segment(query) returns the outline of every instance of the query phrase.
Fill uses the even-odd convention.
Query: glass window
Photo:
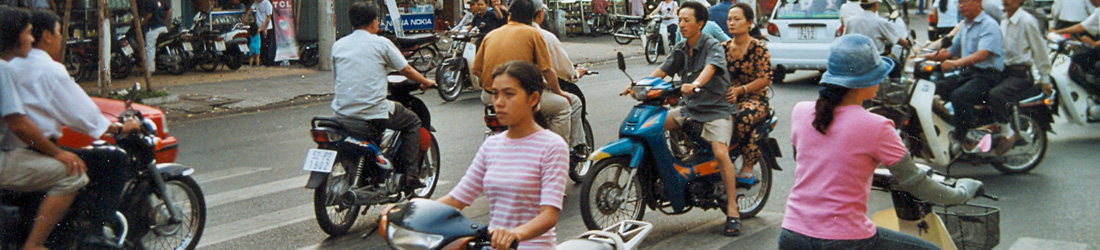
[[[776,19],[839,19],[839,8],[844,0],[800,0],[785,2],[777,10]]]

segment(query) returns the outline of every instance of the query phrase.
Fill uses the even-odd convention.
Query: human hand
[[[975,198],[979,193],[983,186],[983,182],[968,178],[957,179],[955,186],[955,189],[962,192],[966,194],[967,200]]]
[[[516,232],[512,230],[498,227],[493,229],[489,232],[491,236],[491,244],[492,248],[497,249],[511,249],[511,245],[516,241],[520,241],[520,235]]]
[[[427,82],[421,83],[420,85],[420,89],[422,90],[426,90],[428,89],[437,87],[437,85],[435,81],[430,79],[428,79]]]
[[[740,95],[741,95],[745,93],[741,93],[742,88],[736,87],[730,87],[725,95],[725,100],[728,102],[732,103],[736,103],[736,102]]]
[[[123,123],[120,132],[123,134],[129,133],[136,130],[140,129],[140,128],[142,124],[140,120],[141,119],[128,119],[127,121]]]
[[[625,88],[619,95],[621,96],[628,95],[631,93],[632,89],[631,87],[629,87]]]
[[[262,36],[266,36],[267,31],[268,30],[264,29],[260,31],[260,33]]]
[[[66,174],[71,176],[76,175],[82,174],[87,171],[86,165],[83,160],[74,154],[67,151],[63,151],[52,157],[66,165],[67,169]]]
[[[1041,83],[1040,86],[1044,94],[1049,95],[1051,95],[1053,92],[1053,88],[1051,84],[1049,83]]]
[[[575,68],[578,75],[578,77],[583,77],[588,71],[588,69],[587,68],[578,66],[578,67]]]
[[[946,60],[941,63],[941,71],[951,71],[955,69],[960,66],[959,62],[956,60]]]
[[[560,93],[555,93],[561,96],[567,100],[570,105],[574,104],[573,103],[573,101],[570,96],[563,92],[558,92]]]
[[[688,95],[694,94],[694,91],[698,86],[694,84],[684,84],[681,86],[681,90],[683,94]]]

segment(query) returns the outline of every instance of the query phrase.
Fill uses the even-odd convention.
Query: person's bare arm
[[[681,87],[682,92],[689,95],[694,93],[693,90],[700,87],[705,86],[714,75],[717,69],[716,65],[707,64],[704,68],[700,73],[698,77],[690,84],[683,84]]]
[[[564,92],[561,89],[557,80],[556,71],[552,67],[543,70],[543,75],[546,82],[547,87],[554,93],[560,95],[565,96]],[[570,98],[566,97],[567,101]]]
[[[436,85],[436,83],[434,80],[428,79],[414,69],[411,65],[407,65],[407,66],[398,72],[411,80],[420,83],[421,89],[427,89]]]
[[[436,200],[437,201],[448,205],[457,209],[461,211],[462,210],[466,207],[468,206],[468,205],[454,198],[449,195],[448,195]]]
[[[952,70],[956,68],[966,66],[970,66],[986,60],[992,54],[987,50],[978,50],[978,51],[967,56],[956,60],[946,60],[941,64],[942,70]]]
[[[664,78],[668,76],[668,74],[661,69],[660,68],[656,68],[650,75],[650,76],[660,78]]]
[[[26,115],[19,114],[4,116],[4,122],[8,127],[19,139],[32,148],[44,154],[52,157],[64,163],[68,168],[67,174],[71,175],[86,172],[86,167],[83,161],[73,153],[63,150],[48,139]]]
[[[1084,26],[1079,23],[1072,26],[1065,28],[1052,31],[1059,34],[1075,34],[1082,33],[1086,31],[1084,27]]]

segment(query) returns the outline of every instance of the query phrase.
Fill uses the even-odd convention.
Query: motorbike
[[[654,16],[649,18],[649,23],[645,28],[643,40],[643,51],[647,62],[651,64],[656,63],[659,58],[659,55],[667,53],[669,51],[673,44],[668,37],[666,26],[661,25],[662,21],[671,19],[673,18]]]
[[[435,80],[439,87],[438,92],[440,96],[444,101],[448,102],[456,100],[463,90],[467,88],[474,90],[481,90],[481,85],[478,76],[474,75],[471,71],[472,64],[476,55],[477,46],[473,44],[479,35],[479,28],[474,28],[468,31],[461,31],[451,32],[449,36],[451,40],[450,56],[442,61],[436,74]]]
[[[488,226],[471,220],[461,214],[457,209],[442,203],[425,199],[413,199],[406,203],[398,204],[381,216],[378,231],[383,233],[383,237],[391,249],[454,250],[476,250],[489,249],[491,242]],[[653,228],[652,224],[640,221],[626,220],[605,228],[586,232],[556,246],[556,249],[569,250],[626,250],[637,249],[639,245]],[[511,249],[518,248],[518,241],[512,243]]]
[[[872,186],[874,190],[890,193],[894,207],[877,212],[871,218],[875,225],[915,236],[927,241],[945,250],[993,249],[999,244],[1000,234],[1000,210],[996,207],[973,204],[945,205],[934,205],[920,199],[907,192],[902,190],[898,182],[887,169],[876,169],[873,177]],[[928,171],[934,180],[952,187],[956,180]],[[980,189],[977,197],[982,197],[997,201],[997,197],[985,194]],[[930,167],[918,164],[920,168],[929,169]]]
[[[570,155],[568,177],[576,183],[582,183],[587,170],[586,165],[580,165],[583,163],[587,163],[586,158],[591,152],[591,148],[595,145],[594,137],[590,123],[587,118],[587,105],[585,97],[579,86],[573,83],[559,79],[559,84],[562,91],[576,95],[581,99],[582,105],[582,118],[581,120],[585,136],[583,144],[577,145],[570,149]],[[484,137],[487,138],[494,135],[502,133],[507,130],[507,126],[501,124],[492,105],[486,105],[484,115],[484,120],[488,129]],[[596,75],[600,72],[594,71],[587,71],[584,75]]]
[[[189,41],[194,47],[192,63],[196,65],[205,72],[213,72],[223,63],[231,70],[239,69],[243,65],[244,55],[247,51],[248,37],[242,37],[227,39],[225,35],[221,31],[214,29],[207,18],[208,14],[204,13],[198,13],[195,17],[190,33],[194,35],[193,40]],[[247,30],[247,25],[237,24],[233,29],[241,29],[240,26],[244,26]]]
[[[95,75],[96,69],[98,62],[96,61],[98,50],[92,40],[88,39],[79,39],[66,41],[68,49],[68,52],[64,59],[63,63],[71,77],[77,81],[89,79]]]
[[[913,69],[907,70],[907,74],[913,74],[911,78],[896,84],[891,84],[871,101],[868,110],[893,120],[903,141],[913,156],[940,167],[946,168],[948,173],[954,164],[960,162],[968,162],[972,164],[990,164],[999,171],[1006,174],[1026,173],[1037,167],[1042,160],[1047,149],[1047,133],[1051,131],[1053,96],[1047,97],[1036,87],[1028,91],[1033,96],[1010,106],[1013,116],[1012,126],[1021,137],[1010,150],[1001,155],[989,150],[964,150],[962,143],[951,134],[958,133],[967,133],[971,131],[955,131],[956,118],[948,103],[935,94],[936,82],[946,77],[956,77],[961,73],[957,70],[942,73],[939,62],[928,61],[922,58],[911,60]],[[977,116],[986,119],[979,124],[991,124],[991,107],[984,105],[976,105]],[[987,134],[979,145],[986,143],[985,138],[990,138]]]
[[[133,178],[126,183],[122,195],[120,211],[116,211],[114,220],[105,228],[93,228],[89,210],[94,201],[85,196],[79,196],[70,211],[54,230],[47,242],[47,247],[54,249],[110,249],[105,246],[94,245],[83,245],[83,239],[93,230],[101,232],[109,229],[119,240],[117,244],[127,249],[195,249],[205,229],[206,215],[205,199],[201,189],[191,175],[195,170],[178,163],[157,163],[155,159],[156,135],[156,125],[129,106],[140,87],[135,85],[126,101],[127,111],[119,115],[119,120],[142,119],[141,131],[115,136],[113,145],[103,141],[94,142],[91,147],[99,149],[125,152],[130,160],[119,166],[130,172]],[[38,205],[44,197],[44,193],[22,193],[4,190],[0,194],[0,215],[3,219],[0,225],[0,249],[19,249],[30,231]]]
[[[299,63],[306,67],[313,67],[319,63],[319,49],[318,45],[316,41],[311,41],[299,43],[301,47],[299,50]]]
[[[140,59],[134,52],[144,52],[143,48],[139,50],[134,47],[137,43],[135,39],[130,34],[131,26],[116,28],[115,37],[115,41],[112,45],[111,58],[111,77],[117,79],[125,79],[131,75],[133,67],[142,65]]]
[[[612,33],[614,29],[614,26],[608,14],[604,13],[597,13],[593,11],[593,12],[589,14],[584,23],[583,29],[584,33],[594,37],[603,34]]]
[[[442,58],[439,53],[436,43],[439,39],[435,34],[424,34],[408,35],[404,37],[398,37],[392,34],[385,35],[390,38],[399,49],[407,60],[410,65],[420,73],[426,73],[434,69],[440,65]]]
[[[187,69],[191,67],[190,63],[193,56],[194,47],[191,41],[193,38],[189,30],[181,26],[178,19],[174,19],[168,32],[161,34],[156,41],[156,68],[159,70],[165,70],[172,74],[177,75],[183,74]]]
[[[619,27],[614,30],[613,35],[615,42],[621,45],[626,45],[637,39],[643,39],[646,32],[644,23],[648,23],[650,18],[646,17],[625,15],[612,15],[620,25]]]
[[[1069,40],[1064,37],[1054,35],[1047,38],[1052,42],[1051,48],[1057,53],[1052,54],[1052,69],[1051,76],[1054,87],[1057,91],[1058,105],[1065,114],[1065,119],[1071,123],[1081,126],[1097,127],[1100,122],[1100,89],[1091,86],[1098,86],[1095,77],[1090,78],[1087,68],[1075,63],[1070,59],[1077,53],[1081,53],[1093,49],[1085,44],[1077,41]]]
[[[660,78],[650,77],[631,84],[629,95],[642,103],[634,106],[622,123],[619,134],[620,139],[602,146],[591,153],[588,159],[592,164],[581,189],[580,205],[582,218],[589,229],[605,228],[615,222],[627,219],[641,220],[647,207],[669,215],[686,213],[694,207],[726,210],[727,204],[724,184],[719,173],[719,166],[710,149],[710,144],[701,139],[702,123],[690,120],[683,124],[687,151],[670,150],[670,145],[682,143],[668,140],[664,124],[669,109],[666,105],[679,102],[680,86]],[[775,158],[782,157],[777,141],[769,135],[779,121],[772,112],[757,128],[757,134],[748,139],[760,146],[762,157],[752,171],[758,182],[752,185],[738,184],[738,208],[742,218],[752,218],[762,210],[770,194],[772,183],[772,171],[782,171]],[[623,56],[618,53],[618,68],[624,72],[626,68]],[[734,162],[739,156],[739,150],[731,150],[730,155]],[[684,59],[678,56],[674,60]]]
[[[353,121],[357,124],[368,124],[367,128],[351,127],[347,125],[352,121],[334,117],[314,117],[311,122],[311,135],[318,148],[309,150],[303,168],[311,173],[305,188],[314,189],[314,210],[321,230],[330,235],[344,235],[355,222],[361,210],[365,212],[370,206],[388,203],[394,203],[417,197],[430,197],[436,188],[440,170],[440,154],[427,106],[410,92],[419,89],[419,84],[399,75],[390,74],[389,79],[389,100],[400,103],[417,114],[421,121],[419,149],[420,160],[416,167],[423,187],[415,188],[407,183],[405,173],[397,173],[389,160],[398,155],[400,131],[381,130],[380,120]]]

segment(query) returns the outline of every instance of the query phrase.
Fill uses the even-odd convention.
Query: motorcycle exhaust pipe
[[[341,200],[341,204],[347,206],[357,206],[371,204],[376,204],[383,200],[383,191],[377,188],[368,186],[349,190],[342,195]]]

